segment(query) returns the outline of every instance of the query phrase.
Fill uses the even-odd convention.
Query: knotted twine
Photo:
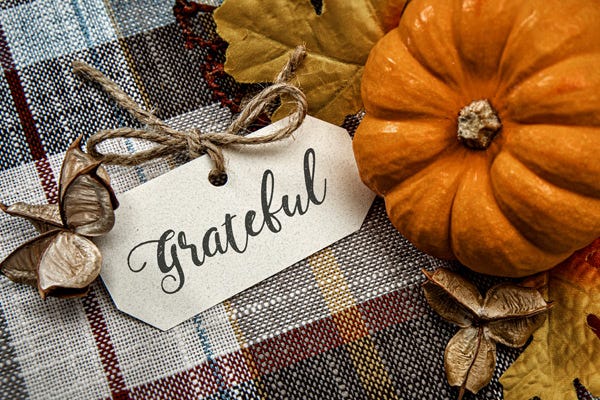
[[[224,132],[216,133],[202,132],[198,127],[187,131],[181,131],[174,129],[158,118],[150,111],[144,109],[122,90],[119,86],[96,69],[81,61],[73,61],[73,69],[76,74],[89,81],[96,83],[123,109],[129,112],[136,120],[145,125],[145,129],[126,127],[99,131],[88,139],[86,148],[91,157],[106,164],[133,166],[158,158],[184,153],[191,159],[197,158],[206,152],[215,164],[208,178],[216,178],[225,175],[225,161],[221,148],[231,145],[255,145],[273,142],[289,137],[302,123],[307,113],[307,103],[305,95],[300,89],[289,82],[298,67],[307,54],[304,46],[297,46],[295,50],[273,83],[261,91],[249,101],[236,118]],[[240,133],[247,132],[249,126],[263,113],[279,99],[283,102],[284,95],[288,101],[293,107],[286,125],[269,135],[254,137],[241,136]],[[97,148],[101,142],[118,138],[130,138],[141,139],[152,142],[157,145],[149,149],[130,154],[100,153]]]

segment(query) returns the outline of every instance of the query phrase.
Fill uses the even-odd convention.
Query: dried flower
[[[460,387],[459,400],[463,397],[465,389],[475,393],[488,384],[492,378],[496,362],[496,342],[512,347],[522,347],[535,330],[543,324],[546,312],[551,306],[544,299],[538,290],[506,283],[497,285],[489,289],[484,299],[473,284],[458,274],[445,269],[439,269],[432,273],[423,270],[428,279],[423,285],[426,298],[432,308],[443,318],[461,328],[449,342],[445,352],[445,369],[450,385]]]
[[[61,169],[58,204],[32,205],[20,202],[9,206],[0,204],[0,208],[8,214],[28,219],[42,235],[23,244],[10,254],[0,265],[0,272],[15,282],[28,284],[37,287],[42,299],[49,295],[60,297],[78,297],[86,294],[90,285],[97,277],[101,269],[102,259],[99,249],[87,237],[100,236],[110,231],[114,224],[114,211],[118,206],[108,175],[101,165],[79,149],[81,136],[67,150]]]

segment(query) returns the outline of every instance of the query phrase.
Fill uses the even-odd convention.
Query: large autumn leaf
[[[323,0],[320,16],[309,0],[226,0],[214,14],[218,34],[229,43],[226,55],[225,70],[241,83],[272,82],[298,44],[305,44],[309,54],[297,73],[297,83],[307,96],[310,115],[337,124],[343,122],[345,116],[359,111],[362,106],[360,94],[360,82],[367,57],[374,44],[388,31],[397,26],[406,0]]]
[[[505,373],[501,379],[504,389],[505,400],[517,400],[528,399],[537,396],[543,400],[577,400],[573,382],[577,377],[592,394],[600,395],[600,339],[594,331],[598,328],[594,323],[600,315],[600,238],[587,247],[576,253],[569,259],[554,269],[550,271],[547,290],[549,298],[554,301],[554,307],[549,313],[547,321],[534,335],[534,340],[518,359]]]

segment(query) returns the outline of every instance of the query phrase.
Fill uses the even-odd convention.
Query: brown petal
[[[427,280],[423,285],[425,296],[432,309],[444,319],[461,327],[466,327],[471,326],[474,318],[473,313],[464,307],[447,293],[442,287],[429,280]]]
[[[487,338],[482,328],[469,327],[467,328],[462,328],[449,342],[446,348],[445,355],[445,367],[448,381],[450,385],[461,387],[461,392],[465,388],[473,393],[477,393],[478,391],[489,383],[494,373],[496,360],[496,346],[494,342]]]
[[[483,298],[477,288],[470,282],[458,274],[443,268],[441,268],[432,273],[424,270],[422,272],[427,276],[428,280],[429,291],[436,300],[436,304],[431,306],[443,317],[450,320],[451,315],[443,315],[445,307],[440,303],[454,303],[448,308],[454,311],[457,307],[461,307],[475,316],[478,315],[483,304]],[[439,287],[434,296],[430,284]],[[440,308],[439,312],[436,307]]]
[[[31,285],[35,287],[37,284],[37,269],[43,253],[45,252],[51,242],[59,231],[54,230],[43,234],[22,244],[0,263],[0,271],[11,280],[18,283],[22,283]]]
[[[100,272],[102,260],[100,252],[94,243],[84,237],[68,231],[60,231],[52,241],[42,256],[38,270],[38,289],[43,299],[48,295],[64,295],[68,297],[85,294],[90,283],[94,281]]]
[[[0,209],[10,215],[16,216],[28,219],[41,234],[50,230],[59,229],[63,228],[58,205],[57,204],[31,205],[23,202],[19,202],[9,206],[0,203]]]
[[[537,289],[518,286],[517,285],[504,283],[495,286],[487,291],[481,317],[487,320],[504,319],[526,317],[541,313],[547,310],[549,306]]]
[[[80,148],[80,144],[83,136],[80,136],[71,144],[66,153],[62,164],[60,180],[61,186],[60,197],[64,196],[64,190],[70,181],[71,181],[83,170],[88,168],[93,165],[98,164],[98,161],[93,159],[90,155],[84,152]],[[107,186],[110,186],[110,178],[104,168],[99,168],[98,175]]]
[[[544,322],[546,317],[545,312],[527,317],[512,319],[502,319],[490,322],[484,327],[486,335],[496,342],[511,347],[519,347],[524,346],[529,338]]]
[[[88,154],[80,150],[80,145],[82,138],[80,135],[70,146],[65,155],[61,169],[61,173],[59,187],[59,202],[61,203],[71,182],[79,176],[87,171],[94,171],[95,176],[100,180],[109,191],[111,196],[111,201],[114,209],[118,208],[118,203],[110,185],[110,178],[105,169],[101,166],[99,161],[95,160]],[[94,166],[99,166],[96,168],[91,168]]]
[[[78,233],[87,236],[97,236],[102,235],[110,231],[114,224],[114,213],[112,197],[112,189],[108,187],[96,176],[94,172],[99,166],[95,165],[83,170],[81,174],[75,177],[66,188],[63,196],[61,213],[66,226]]]

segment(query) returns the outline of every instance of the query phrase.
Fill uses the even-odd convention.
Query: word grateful
[[[168,229],[157,239],[150,240],[137,244],[129,253],[127,260],[128,267],[133,272],[142,272],[149,262],[145,261],[139,266],[134,267],[132,257],[142,249],[147,251],[147,247],[152,246],[151,254],[156,254],[156,264],[162,274],[161,287],[164,293],[171,294],[178,292],[183,286],[185,282],[185,276],[182,264],[181,257],[186,257],[196,266],[202,266],[209,258],[232,251],[242,254],[248,249],[250,238],[257,236],[266,229],[276,234],[282,230],[282,223],[280,219],[283,215],[290,217],[305,214],[309,209],[311,204],[320,205],[325,201],[327,190],[327,179],[323,179],[322,190],[317,194],[315,190],[315,166],[316,162],[314,149],[308,148],[304,154],[303,163],[305,190],[304,197],[300,194],[296,194],[294,200],[290,200],[290,196],[286,194],[275,204],[273,200],[275,188],[275,176],[270,169],[265,170],[262,176],[260,195],[260,207],[258,211],[249,209],[243,217],[242,232],[236,231],[233,220],[239,216],[227,212],[224,217],[224,222],[218,227],[212,226],[203,233],[201,243],[189,243],[185,232]]]

